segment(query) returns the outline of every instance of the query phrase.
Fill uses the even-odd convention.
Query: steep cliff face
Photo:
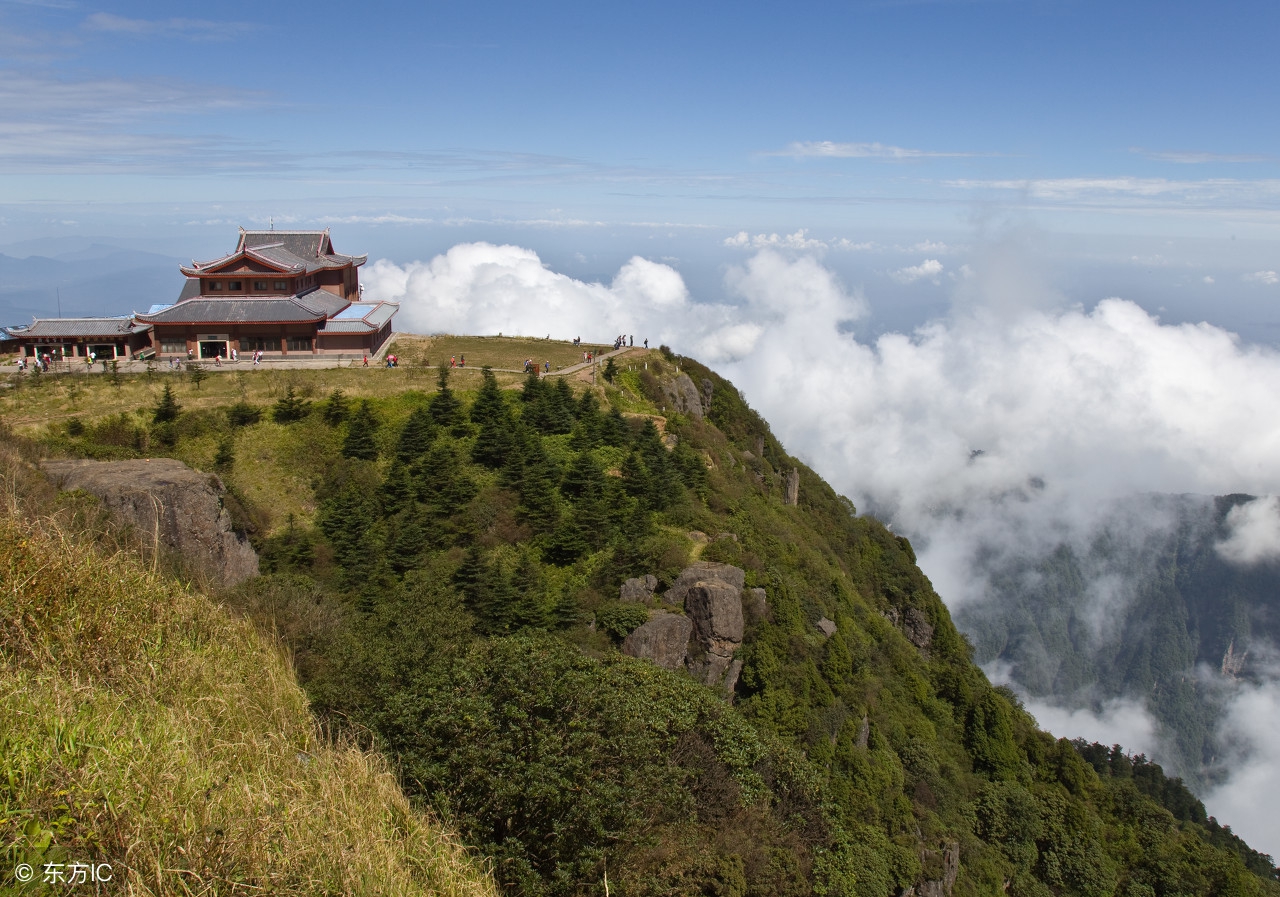
[[[259,573],[258,558],[248,541],[233,530],[231,519],[223,503],[225,488],[218,476],[199,472],[174,459],[158,458],[147,460],[102,461],[76,460],[53,460],[42,463],[46,475],[62,490],[81,490],[97,497],[112,515],[136,528],[140,535],[178,554],[189,571],[220,587],[234,586]]]

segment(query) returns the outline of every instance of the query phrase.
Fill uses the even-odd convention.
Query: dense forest
[[[260,550],[263,574],[223,600],[285,640],[315,711],[390,757],[407,792],[458,829],[510,895],[622,894],[793,895],[1247,895],[1280,894],[1277,869],[1213,819],[1178,780],[1119,748],[1057,740],[1039,729],[1010,690],[991,686],[903,539],[857,509],[786,451],[732,385],[702,365],[662,350],[612,365],[600,385],[532,375],[512,390],[486,370],[478,389],[456,393],[444,368],[435,385],[355,401],[338,389],[308,397],[289,387],[274,402],[185,411],[171,388],[144,414],[52,428],[47,447],[68,454],[115,457],[182,451],[200,440],[217,442],[212,462],[238,497],[227,504]],[[742,572],[744,628],[736,677],[710,688],[686,669],[668,670],[620,650],[626,637],[658,615],[686,613],[662,595],[695,560],[733,566]],[[306,473],[312,509],[267,532],[248,482],[264,482],[272,465]],[[658,582],[649,595],[621,600],[625,582],[650,575]]]

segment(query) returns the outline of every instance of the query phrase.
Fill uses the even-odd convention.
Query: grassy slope
[[[12,884],[11,871],[18,862],[108,862],[118,882],[139,894],[255,892],[494,895],[493,884],[448,833],[410,807],[380,757],[321,739],[288,662],[244,621],[233,619],[210,600],[148,570],[130,553],[109,555],[48,517],[36,520],[18,513],[18,499],[34,475],[9,456],[3,480],[9,506],[0,517],[0,846],[0,887]],[[48,508],[50,496],[36,492],[34,502]]]

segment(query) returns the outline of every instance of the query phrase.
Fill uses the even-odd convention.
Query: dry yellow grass
[[[149,571],[131,553],[106,554],[49,518],[34,520],[18,512],[23,465],[8,455],[1,473],[7,500],[0,516],[0,891],[17,886],[12,872],[25,861],[38,871],[29,893],[44,893],[39,874],[44,863],[109,862],[114,879],[109,891],[136,894],[257,894],[497,895],[491,880],[448,831],[410,806],[378,756],[321,738],[290,668],[279,649],[213,602]]]

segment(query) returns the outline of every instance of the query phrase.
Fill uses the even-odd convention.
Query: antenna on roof
[[[272,216],[270,217],[269,218],[269,222],[270,230],[274,232],[274,223],[273,216]]]
[[[62,316],[61,312],[60,297],[60,287],[56,287],[57,304],[58,312],[58,317],[61,318]]]

